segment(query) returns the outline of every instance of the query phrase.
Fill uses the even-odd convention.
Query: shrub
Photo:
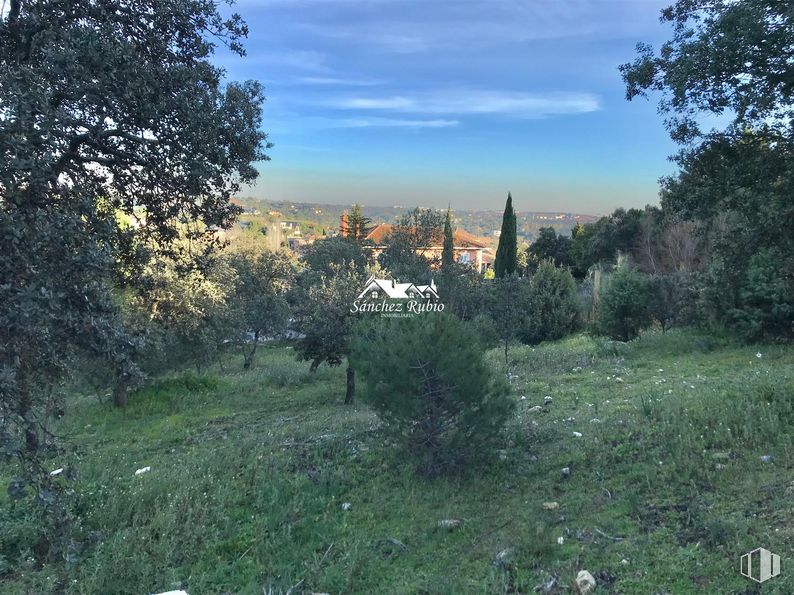
[[[578,305],[576,284],[571,274],[566,268],[557,268],[551,260],[544,260],[531,278],[529,288],[529,312],[521,334],[522,341],[533,344],[548,340],[560,339],[575,329],[578,316]]]
[[[790,285],[781,269],[780,264],[783,260],[777,252],[767,249],[759,252],[751,257],[744,279],[739,289],[739,296],[737,307],[730,312],[735,326],[741,335],[748,340],[759,340],[766,337],[791,335],[794,322],[794,302]]]
[[[641,329],[647,327],[650,322],[650,296],[649,283],[645,276],[624,266],[619,266],[610,277],[602,290],[597,318],[597,327],[599,331],[616,340],[627,341],[637,337]]]
[[[663,331],[671,327],[692,326],[703,318],[700,313],[700,301],[701,281],[697,273],[681,271],[675,273],[651,275],[648,280],[650,293],[649,311],[652,318],[658,322]]]
[[[492,374],[484,362],[482,346],[470,326],[451,315],[428,315],[405,319],[386,319],[377,324],[359,329],[351,349],[351,362],[366,384],[361,398],[375,408],[384,423],[388,433],[398,442],[422,474],[433,475],[458,470],[490,453],[514,405],[507,397],[508,389],[503,379]]]

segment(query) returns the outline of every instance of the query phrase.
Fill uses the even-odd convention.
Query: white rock
[[[62,473],[64,469],[63,468],[59,468],[55,470],[54,470],[49,473],[50,476],[56,476]]]
[[[569,477],[571,473],[570,467],[564,467],[561,471],[562,476],[565,477]]]
[[[542,407],[537,405],[532,407],[527,411],[534,413],[537,412],[542,411]]]
[[[629,563],[629,562],[626,558],[622,558],[620,563],[623,565],[628,565]]]
[[[769,462],[772,460],[772,456],[770,455],[763,455],[759,457],[762,462]]]
[[[597,583],[591,573],[586,570],[581,570],[578,574],[575,580],[575,586],[577,591],[580,595],[584,595],[594,592]]]
[[[558,536],[557,542],[559,545],[563,545],[564,543],[564,539],[561,535],[559,538]]]
[[[522,395],[520,398],[520,400],[524,401],[525,399],[526,401],[526,396]]]
[[[151,466],[146,466],[135,471],[134,475],[138,476],[148,472],[151,470]]]
[[[461,525],[461,520],[457,519],[443,519],[438,522],[438,527],[450,530],[458,529]]]
[[[583,435],[582,433],[574,431],[573,434],[573,436],[577,438],[581,438]]]
[[[559,508],[559,503],[557,502],[544,502],[541,507],[545,510],[555,510]]]
[[[545,396],[544,399],[544,405],[552,404],[553,400],[551,396]]]
[[[348,511],[352,508],[352,504],[349,502],[343,502],[341,506],[342,510],[347,511]]]
[[[174,591],[162,592],[164,593],[154,594],[155,595],[189,595],[186,591],[182,590],[172,590]]]

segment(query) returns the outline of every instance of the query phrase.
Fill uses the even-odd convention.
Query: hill
[[[579,569],[591,571],[604,593],[751,593],[754,585],[738,573],[740,554],[762,546],[785,557],[794,551],[794,356],[794,348],[775,345],[747,347],[688,332],[648,333],[628,345],[580,336],[536,348],[516,347],[511,351],[513,395],[519,405],[496,464],[456,479],[420,480],[378,433],[378,420],[365,405],[343,406],[344,370],[323,368],[312,374],[287,345],[267,348],[258,368],[242,374],[238,368],[204,376],[187,374],[162,380],[136,394],[125,412],[87,394],[75,399],[55,431],[79,446],[75,453],[48,461],[52,468],[74,468],[84,531],[93,544],[74,562],[40,566],[25,512],[0,495],[0,575],[9,561],[26,560],[27,572],[0,578],[3,593],[153,593],[181,588],[191,593],[494,593],[565,592]],[[783,574],[763,586],[767,593],[794,593],[794,575],[784,565]],[[488,354],[494,368],[502,365],[498,351]]]
[[[331,205],[316,203],[305,203],[274,201],[243,197],[236,201],[250,211],[258,211],[263,217],[272,212],[281,218],[303,222],[307,228],[332,231],[337,230],[339,226],[339,218],[344,210],[351,211],[352,205]],[[555,212],[517,212],[517,227],[519,237],[526,241],[534,240],[540,227],[552,227],[562,232],[569,232],[578,223],[586,223],[596,221],[598,217],[590,215]],[[488,210],[453,210],[453,223],[478,236],[494,237],[494,232],[500,229],[503,210],[503,205],[498,205],[498,209]],[[362,206],[362,213],[376,223],[397,223],[401,216],[409,212],[413,207],[400,206]]]

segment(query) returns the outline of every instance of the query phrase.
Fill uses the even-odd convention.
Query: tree
[[[509,367],[508,354],[508,348],[511,342],[515,340],[525,326],[529,310],[528,279],[519,277],[516,273],[508,276],[494,279],[491,283],[491,292],[488,309],[504,351],[505,367]]]
[[[237,15],[222,17],[215,3],[202,0],[73,2],[11,0],[9,11],[0,13],[0,324],[0,410],[3,450],[24,457],[28,481],[47,482],[46,475],[31,462],[46,427],[45,406],[51,388],[66,374],[68,360],[77,350],[104,355],[123,387],[135,379],[134,338],[127,333],[112,291],[114,283],[135,284],[142,265],[162,253],[176,253],[172,243],[186,226],[193,237],[212,235],[214,227],[228,227],[238,210],[228,200],[243,185],[258,176],[254,163],[265,159],[266,135],[260,130],[263,93],[259,83],[223,83],[223,71],[208,61],[218,40],[239,54],[246,27]],[[152,238],[153,250],[137,251],[134,236]],[[136,220],[136,227],[122,228],[120,214]]]
[[[540,227],[538,236],[528,249],[528,260],[531,268],[537,268],[538,264],[549,259],[557,266],[568,266],[572,264],[570,253],[572,241],[567,237],[563,236],[562,234],[558,235],[555,229],[551,227]]]
[[[296,267],[286,252],[238,250],[228,256],[229,265],[236,275],[228,298],[229,310],[228,317],[230,330],[241,350],[244,361],[243,368],[248,369],[252,366],[260,339],[275,336],[286,328],[289,317],[289,307],[286,296],[295,279]]]
[[[455,262],[454,251],[454,246],[453,231],[451,221],[451,212],[448,207],[444,223],[443,249],[442,252],[442,270],[447,271],[451,269]]]
[[[513,408],[505,381],[493,374],[483,360],[483,351],[476,334],[467,324],[452,316],[428,314],[407,319],[380,319],[376,324],[360,329],[352,345],[351,360],[364,382],[363,399],[373,407],[384,422],[387,433],[397,441],[405,454],[414,462],[419,472],[425,475],[435,475],[459,470],[491,453]]]
[[[621,262],[608,279],[600,296],[597,322],[598,330],[616,340],[628,341],[638,336],[640,330],[646,327],[650,322],[650,313],[649,309],[651,297],[648,281],[644,275],[632,270]]]
[[[517,233],[516,226],[517,222],[515,213],[513,209],[511,195],[509,192],[504,212],[500,236],[494,263],[494,269],[496,277],[501,278],[513,274],[517,269]]]
[[[427,255],[424,250],[429,247],[438,245],[443,242],[442,233],[444,222],[443,215],[437,210],[416,208],[411,212],[403,216],[398,224],[392,230],[385,242],[386,246],[378,258],[380,265],[390,273],[395,279],[404,279],[416,283],[428,284],[431,280],[433,267],[438,264],[438,259],[434,256]]]
[[[629,100],[655,92],[661,93],[660,108],[673,139],[683,146],[676,159],[681,171],[662,182],[662,209],[684,221],[695,221],[711,257],[707,269],[705,293],[714,321],[732,326],[744,324],[736,311],[742,308],[746,279],[757,276],[749,271],[751,257],[769,248],[782,257],[774,272],[790,297],[794,295],[794,241],[788,229],[779,223],[794,218],[794,205],[791,200],[794,165],[794,87],[791,83],[791,33],[794,22],[789,3],[776,0],[679,0],[662,12],[662,19],[673,25],[673,35],[657,55],[649,45],[640,44],[635,62],[621,66]],[[704,131],[699,123],[707,113],[731,118],[724,127]],[[777,328],[780,335],[790,332],[785,321]],[[747,315],[756,319],[758,312],[746,311]],[[771,310],[763,315],[776,319]]]
[[[300,360],[310,360],[312,372],[325,362],[332,366],[339,366],[349,353],[352,330],[358,319],[357,314],[351,310],[354,302],[366,277],[357,270],[354,265],[340,266],[332,275],[323,277],[306,289],[297,308],[299,329],[305,336],[298,341],[296,351]],[[348,361],[345,404],[352,403],[355,391],[355,371]]]
[[[364,217],[360,204],[355,204],[349,217],[343,213],[340,235],[344,238],[350,239],[359,242],[364,241],[371,231],[371,219]]]
[[[638,44],[636,61],[620,67],[626,86],[628,100],[654,92],[662,92],[660,111],[665,114],[667,126],[674,140],[685,144],[708,137],[741,135],[747,127],[763,131],[764,136],[792,138],[793,131],[791,119],[794,102],[794,87],[791,83],[791,33],[794,28],[794,19],[789,2],[778,0],[678,0],[662,11],[662,21],[672,24],[673,38],[664,44],[657,55],[649,44]],[[702,130],[697,118],[704,112],[731,116],[732,120],[723,132]]]
[[[557,268],[551,260],[544,260],[529,280],[527,317],[521,330],[522,339],[528,343],[533,344],[548,340],[556,340],[573,331],[576,326],[579,310],[575,281],[567,268]]]

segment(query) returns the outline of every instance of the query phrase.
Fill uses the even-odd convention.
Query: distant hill
[[[337,205],[281,201],[272,201],[242,196],[235,201],[250,212],[262,216],[297,221],[301,223],[305,233],[319,232],[323,229],[330,233],[338,230],[340,217],[344,210],[350,212],[352,205]],[[560,232],[570,231],[577,222],[584,223],[596,221],[598,216],[561,212],[519,212],[517,214],[517,229],[519,238],[528,242],[533,241],[540,227],[553,227]],[[502,210],[454,210],[452,214],[454,224],[475,235],[494,238],[501,227]],[[397,223],[401,216],[411,211],[415,206],[362,206],[363,214],[375,223]]]

